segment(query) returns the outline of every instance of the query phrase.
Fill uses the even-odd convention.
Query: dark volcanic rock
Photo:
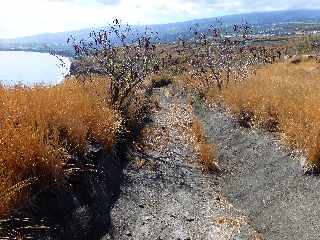
[[[238,209],[248,216],[253,227],[264,235],[265,239],[290,239],[294,240],[309,239],[320,239],[319,223],[320,219],[320,191],[320,181],[319,177],[304,174],[301,167],[301,163],[305,158],[302,154],[294,153],[283,146],[279,139],[275,135],[255,129],[245,129],[240,127],[232,116],[221,108],[214,107],[212,108],[197,108],[197,114],[202,119],[209,140],[217,144],[219,152],[220,166],[225,172],[218,180],[223,195]]]

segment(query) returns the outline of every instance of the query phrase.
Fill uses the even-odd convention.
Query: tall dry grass
[[[242,121],[247,121],[248,126],[252,120],[252,124],[259,125],[271,131],[282,131],[286,142],[295,147],[300,148],[305,150],[308,156],[308,160],[307,169],[320,170],[320,69],[320,65],[313,60],[303,61],[299,64],[294,64],[286,62],[279,63],[268,66],[258,71],[257,75],[241,83],[231,85],[220,93],[213,89],[209,92],[208,98],[216,100],[219,98],[236,113],[237,113]]]
[[[0,207],[0,216],[15,207],[21,206],[28,201],[28,191],[33,183],[42,186],[63,181],[63,168],[69,154],[83,152],[87,141],[94,141],[103,143],[106,149],[110,149],[116,140],[117,133],[121,120],[118,114],[108,105],[106,92],[108,81],[102,78],[94,77],[87,77],[86,81],[82,82],[74,78],[66,80],[63,84],[52,87],[37,86],[32,88],[20,86],[9,88],[0,87]]]
[[[219,167],[217,163],[217,158],[216,149],[214,145],[207,142],[207,139],[202,124],[199,120],[195,118],[192,123],[191,127],[191,131],[195,139],[195,147],[198,152],[199,156],[199,161],[203,168],[207,171],[218,171]]]

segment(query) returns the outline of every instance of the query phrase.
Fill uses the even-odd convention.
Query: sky
[[[0,38],[9,38],[32,35],[47,32],[58,32],[74,30],[85,28],[104,26],[114,18],[118,18],[131,24],[144,24],[165,23],[196,19],[208,17],[214,17],[228,14],[258,11],[284,10],[289,9],[308,8],[312,9],[316,8],[320,8],[320,0],[0,0]]]

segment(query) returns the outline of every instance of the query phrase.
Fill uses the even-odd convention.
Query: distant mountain
[[[320,30],[320,9],[315,10],[291,10],[283,11],[261,12],[242,14],[237,14],[211,18],[198,19],[189,21],[172,23],[167,24],[149,25],[152,30],[159,32],[160,39],[167,42],[174,41],[178,35],[188,35],[188,31],[191,25],[199,24],[199,31],[205,30],[211,25],[215,23],[217,18],[221,20],[226,25],[238,24],[246,21],[251,25],[254,33],[267,34],[286,34],[293,30],[295,31],[299,28],[311,30]],[[71,35],[78,39],[87,38],[90,32],[97,29],[94,28],[75,31],[56,33],[46,33],[33,36],[13,39],[6,39],[0,40],[0,50],[10,48],[16,50],[29,48],[29,50],[41,50],[46,51],[46,49],[55,50],[68,49],[66,42],[67,38]],[[135,26],[136,29],[141,29],[146,26]]]

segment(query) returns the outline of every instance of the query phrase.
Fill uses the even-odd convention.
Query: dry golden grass
[[[194,119],[192,123],[192,132],[196,140],[197,143],[201,142],[206,141],[206,139],[204,131],[202,124],[198,119]]]
[[[199,143],[200,161],[200,163],[206,168],[204,169],[210,171],[214,171],[218,170],[218,167],[216,161],[216,153],[214,145],[212,144],[201,142],[203,143]]]
[[[116,136],[121,120],[119,116],[106,102],[106,80],[98,77],[89,77],[85,83],[81,83],[74,79],[66,80],[63,84],[53,87],[38,86],[33,88],[24,87],[0,88],[0,197],[0,215],[6,213],[9,209],[26,204],[29,186],[36,183],[41,186],[58,182],[63,179],[63,167],[69,153],[83,152],[87,141],[94,141],[103,143],[106,149],[110,149],[116,140]]]
[[[291,145],[298,148],[304,149],[308,155],[308,168],[312,168],[315,170],[320,170],[320,81],[320,65],[313,60],[305,60],[298,64],[292,64],[285,62],[274,64],[258,71],[257,75],[239,84],[235,84],[225,89],[220,93],[213,89],[209,92],[208,98],[215,101],[219,98],[236,113],[243,118],[247,116],[247,121],[253,121],[254,125],[259,125],[271,131],[280,131],[284,133],[285,140]]]
[[[215,146],[212,144],[207,143],[207,140],[204,131],[203,127],[200,121],[196,119],[194,119],[192,123],[191,131],[195,139],[196,146],[195,146],[199,153],[199,161],[206,171],[214,171],[218,170],[218,168],[216,160],[216,155]]]

